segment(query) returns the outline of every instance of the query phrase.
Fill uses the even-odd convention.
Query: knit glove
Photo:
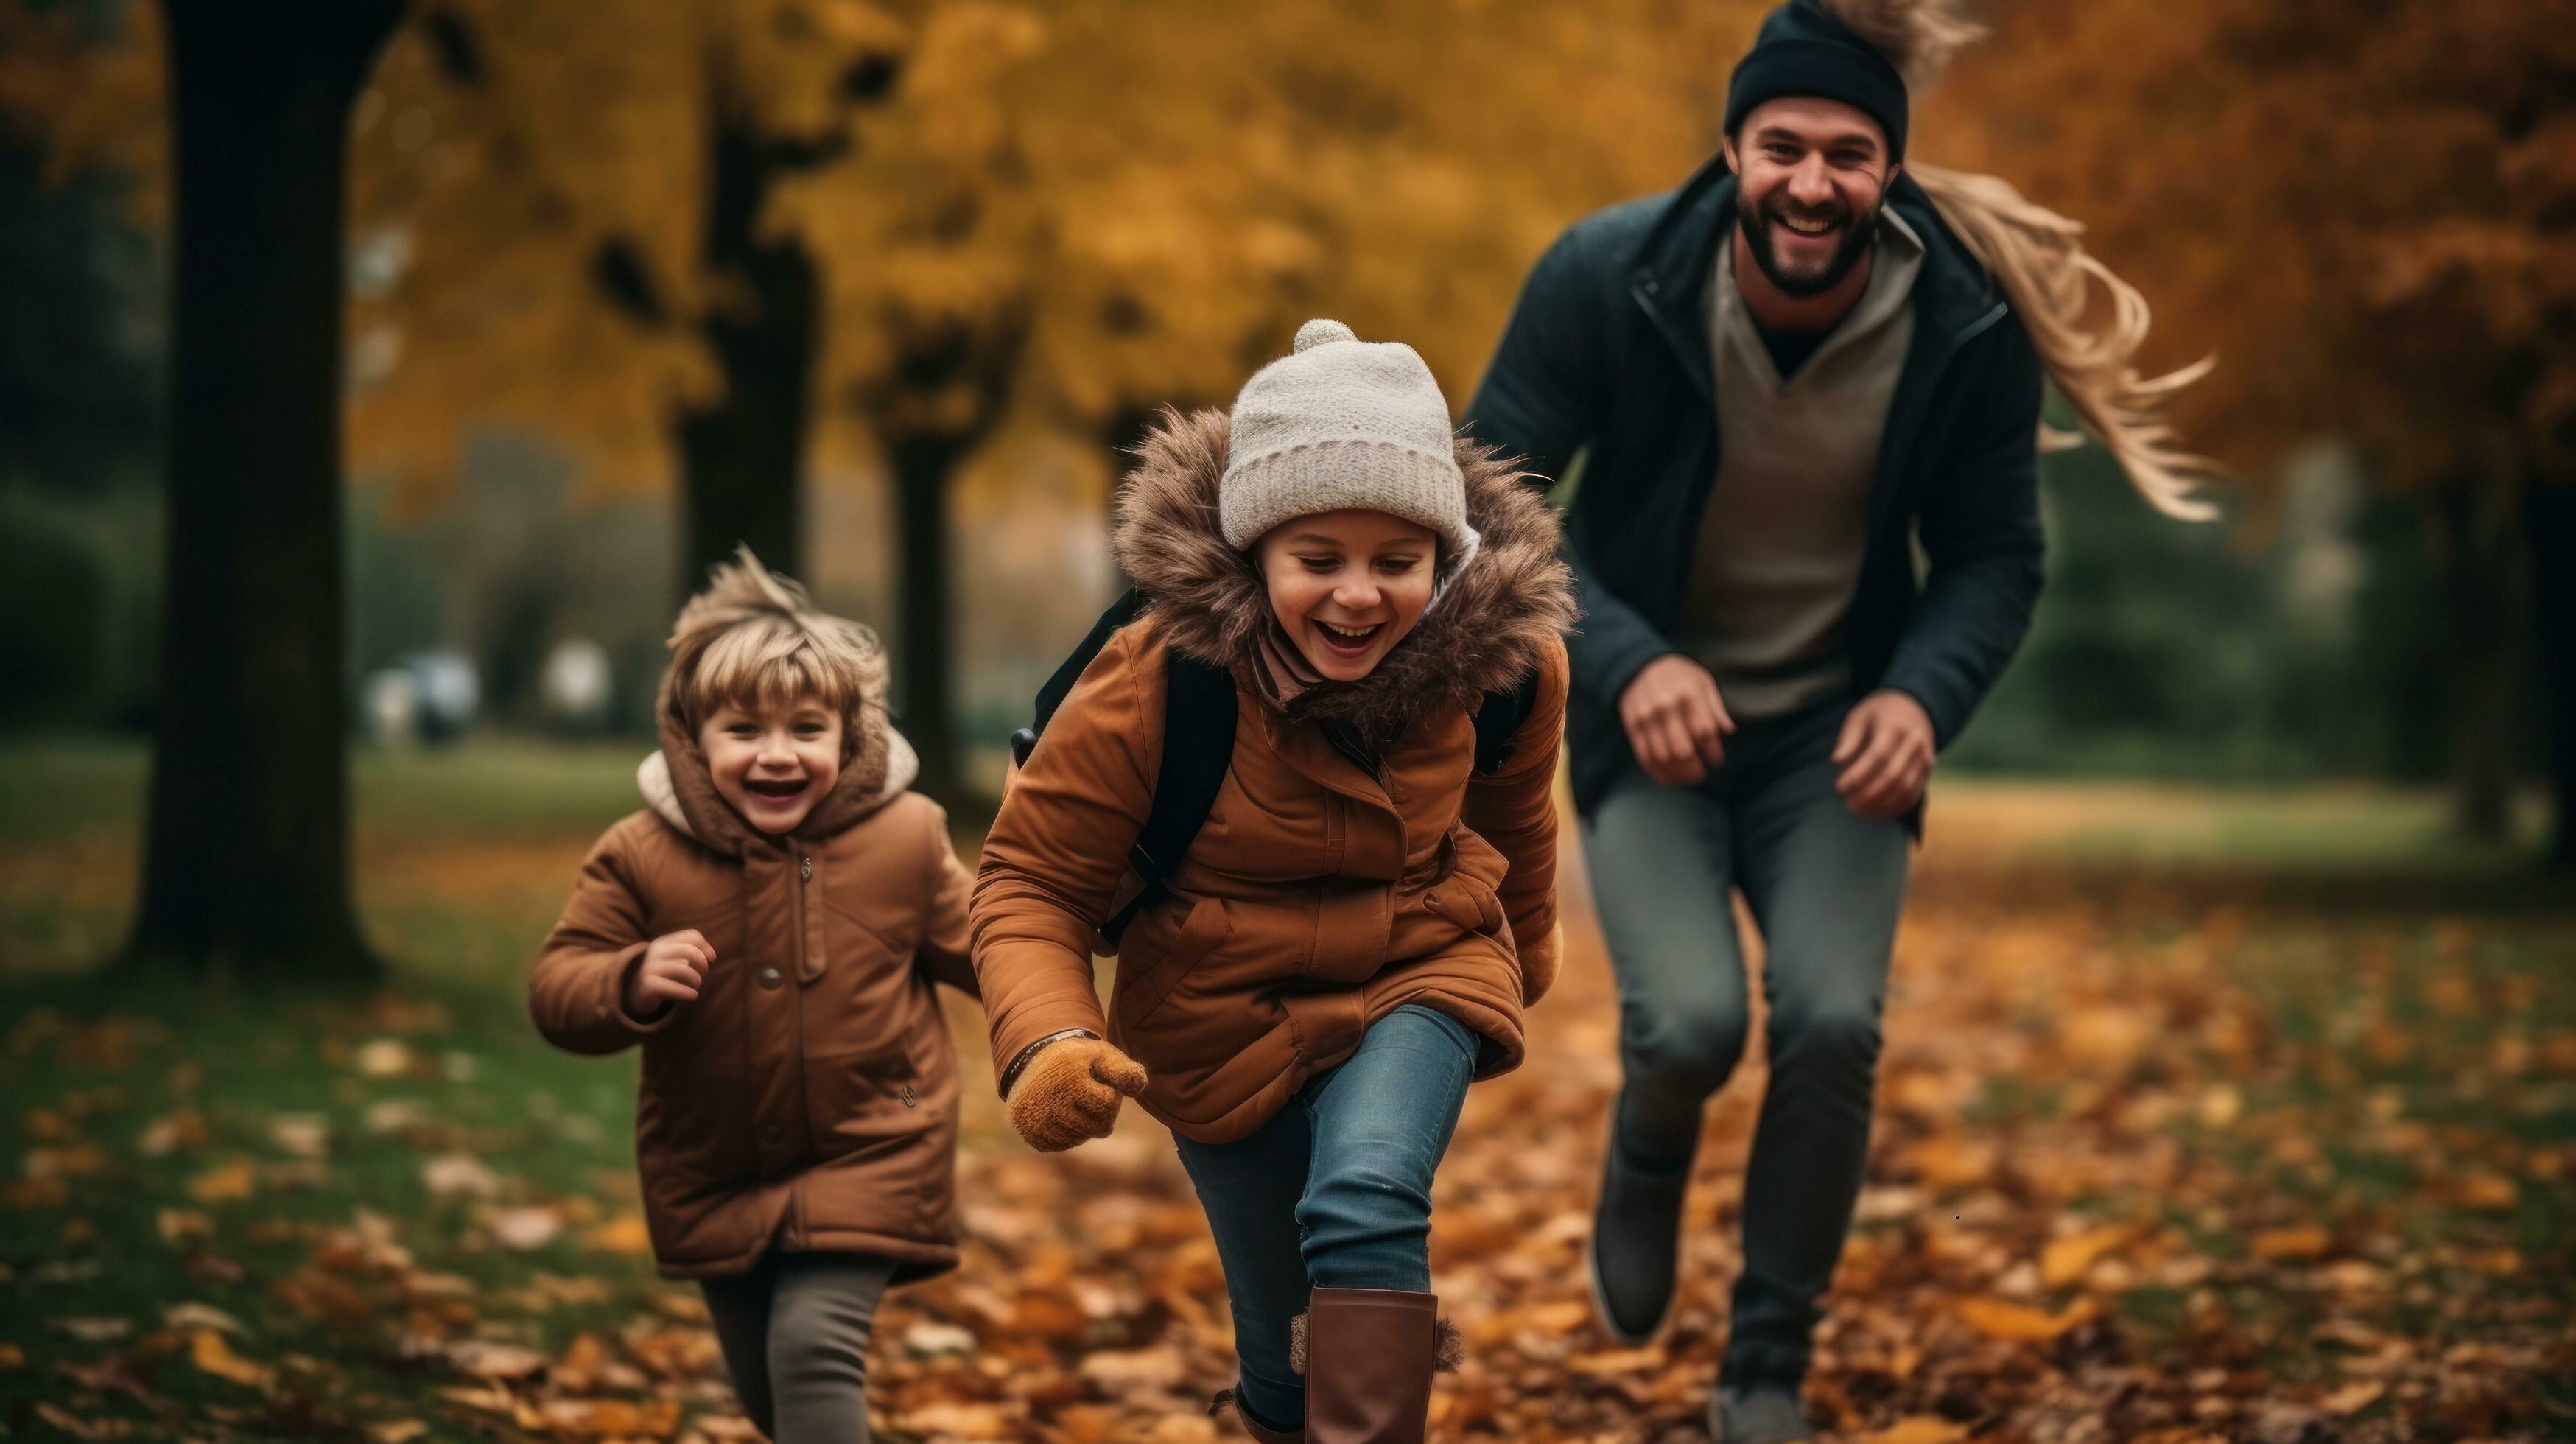
[[[1045,1045],[1026,1065],[1005,1103],[1011,1124],[1032,1148],[1046,1152],[1061,1151],[1110,1133],[1123,1099],[1140,1093],[1148,1080],[1144,1068],[1111,1044],[1098,1039],[1076,1037]]]
[[[1548,991],[1556,978],[1563,945],[1563,929],[1561,923],[1553,926],[1541,946],[1523,950],[1520,954],[1522,977],[1522,1002],[1525,1007],[1535,1005]]]

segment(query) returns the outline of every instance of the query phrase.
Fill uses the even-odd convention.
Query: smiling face
[[[845,725],[840,715],[811,698],[778,707],[756,708],[737,703],[720,704],[699,727],[698,740],[719,795],[757,831],[780,836],[796,829],[839,780]]]
[[[1741,179],[1737,217],[1753,256],[1765,277],[1783,293],[1796,299],[1820,294],[1838,285],[1867,251],[1895,168],[1878,125],[1855,106],[1815,97],[1787,97],[1755,106],[1725,146],[1727,161]]]
[[[1310,666],[1328,680],[1354,681],[1364,677],[1420,620],[1432,597],[1438,540],[1430,528],[1380,511],[1347,509],[1300,517],[1275,528],[1256,544],[1256,556],[1275,618]]]

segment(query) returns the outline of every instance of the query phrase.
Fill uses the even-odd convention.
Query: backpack
[[[1237,719],[1235,683],[1226,669],[1168,651],[1168,682],[1163,746],[1149,814],[1128,859],[1144,886],[1099,928],[1113,951],[1127,926],[1141,910],[1170,896],[1164,879],[1179,865],[1211,809],[1229,769]],[[1115,632],[1136,619],[1144,600],[1132,585],[1105,612],[1038,691],[1032,724],[1010,737],[1014,762],[1024,766],[1047,724],[1080,677]],[[1533,673],[1513,688],[1486,693],[1474,715],[1474,773],[1492,776],[1507,762],[1513,735],[1534,705],[1537,679]]]

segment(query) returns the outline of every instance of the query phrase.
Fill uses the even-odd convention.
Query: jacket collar
[[[1714,155],[1664,203],[1629,261],[1627,280],[1631,295],[1647,311],[1703,394],[1714,392],[1704,300],[1720,244],[1727,240],[1735,219],[1738,181],[1721,154]],[[1943,340],[1961,336],[1984,323],[2003,299],[1999,286],[1944,221],[1928,194],[1909,174],[1901,171],[1886,200],[1922,240],[1925,256],[1913,291],[1918,324]]]
[[[1570,574],[1556,556],[1558,521],[1524,471],[1481,445],[1461,438],[1455,454],[1466,481],[1468,519],[1483,543],[1465,563],[1447,569],[1430,610],[1365,679],[1350,683],[1326,682],[1301,690],[1281,711],[1285,720],[1337,721],[1350,725],[1372,746],[1387,746],[1423,717],[1474,709],[1483,693],[1514,687],[1539,665],[1549,638],[1570,629],[1577,617]],[[1228,453],[1229,419],[1224,411],[1205,409],[1188,415],[1169,410],[1138,449],[1139,461],[1122,484],[1112,547],[1176,652],[1228,670],[1267,708],[1269,690],[1251,682],[1260,635],[1273,622],[1265,588],[1250,556],[1226,544],[1219,531],[1218,485]]]

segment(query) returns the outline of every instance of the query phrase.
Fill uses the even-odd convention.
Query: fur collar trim
[[[769,840],[749,827],[717,791],[701,749],[680,718],[666,679],[656,710],[661,746],[638,766],[638,784],[647,805],[670,826],[703,847],[728,856],[741,856],[756,842]],[[916,752],[887,722],[881,698],[868,698],[845,723],[855,731],[859,741],[845,761],[832,791],[816,804],[794,836],[817,840],[833,836],[886,805],[908,788],[919,772]]]
[[[1424,717],[1474,709],[1483,693],[1511,688],[1538,666],[1548,638],[1569,631],[1578,617],[1571,574],[1557,556],[1559,521],[1520,468],[1496,456],[1493,449],[1461,437],[1455,453],[1466,483],[1468,520],[1484,540],[1471,556],[1447,566],[1431,609],[1366,678],[1350,683],[1327,682],[1302,691],[1285,708],[1287,719],[1345,722],[1375,746],[1386,746]],[[1139,460],[1121,485],[1112,547],[1176,651],[1250,679],[1262,630],[1273,624],[1266,589],[1250,555],[1226,545],[1219,528],[1218,486],[1228,455],[1229,417],[1215,408],[1185,414],[1169,409],[1138,449]]]

